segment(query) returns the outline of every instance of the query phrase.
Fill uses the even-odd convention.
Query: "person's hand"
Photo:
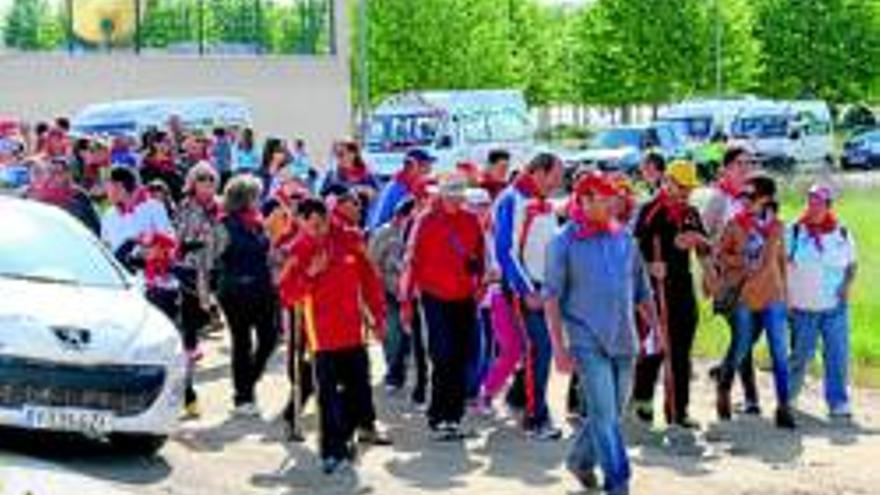
[[[411,334],[411,328],[414,316],[414,311],[413,304],[411,300],[402,300],[400,303],[400,307],[399,311],[400,315],[401,323],[405,333]]]
[[[530,310],[535,311],[539,311],[543,309],[544,304],[544,300],[539,293],[535,292],[526,295],[525,298],[526,307]]]
[[[380,343],[385,341],[387,333],[387,329],[386,322],[384,318],[380,318],[375,320],[374,324],[373,331],[375,337]]]
[[[851,291],[849,286],[846,285],[841,287],[838,291],[838,297],[841,303],[845,304],[849,302],[851,297]]]
[[[311,278],[315,277],[324,271],[329,265],[329,257],[327,251],[322,251],[316,255],[311,261],[309,265],[306,270],[306,275]]]
[[[574,366],[574,362],[569,352],[565,349],[556,349],[555,356],[555,361],[556,367],[559,372],[565,374],[569,374],[573,372]]]
[[[665,263],[661,262],[651,262],[648,267],[650,275],[654,278],[660,280],[664,280],[667,275],[667,268]]]
[[[689,250],[708,246],[708,240],[700,234],[696,232],[686,232],[677,235],[675,239],[675,246],[681,250]]]

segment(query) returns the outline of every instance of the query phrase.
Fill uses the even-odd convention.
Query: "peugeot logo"
[[[69,327],[53,327],[52,329],[54,334],[64,349],[72,351],[81,352],[85,350],[91,343],[91,333],[89,330]]]

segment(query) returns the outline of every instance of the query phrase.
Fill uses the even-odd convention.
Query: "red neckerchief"
[[[506,181],[496,179],[490,175],[483,173],[479,181],[479,186],[487,191],[492,199],[494,200],[507,185]]]
[[[757,218],[753,214],[748,211],[743,211],[734,216],[734,221],[745,231],[750,233],[754,232],[759,234],[765,239],[769,238],[779,226],[778,218],[768,222],[759,222]]]
[[[819,251],[822,252],[824,248],[822,242],[822,236],[834,232],[838,227],[838,221],[834,212],[829,210],[819,222],[809,222],[806,213],[801,216],[798,222],[806,231],[810,237],[815,243]]]
[[[128,201],[117,203],[115,206],[121,215],[129,215],[133,213],[137,207],[149,199],[149,194],[146,188],[140,188],[133,193]]]
[[[347,169],[339,168],[337,171],[342,181],[350,184],[355,183],[353,184],[361,183],[367,179],[369,172],[365,166],[359,166],[355,165]]]
[[[661,190],[658,194],[657,203],[658,207],[665,209],[669,218],[677,228],[681,228],[685,222],[688,212],[688,204],[677,201],[675,201],[671,198],[666,190]]]
[[[152,285],[159,279],[167,276],[177,256],[177,243],[174,237],[163,233],[158,232],[149,234],[140,241],[147,250],[147,254],[145,262],[144,274],[148,285]]]
[[[238,213],[237,217],[247,229],[253,232],[257,232],[263,230],[263,217],[259,209],[255,207],[251,207]]]
[[[530,174],[523,173],[516,177],[513,185],[519,192],[529,198],[543,197],[544,196],[534,178]]]
[[[420,189],[422,181],[418,175],[408,173],[402,170],[394,175],[394,180],[398,183],[404,186],[404,187],[410,195],[416,196]]]
[[[209,199],[205,200],[201,199],[194,195],[192,200],[203,209],[207,217],[212,220],[216,220],[220,218],[221,212],[220,204],[213,195]]]
[[[717,188],[721,191],[727,196],[734,199],[738,198],[742,191],[742,187],[734,185],[732,181],[729,178],[725,177],[717,182]]]
[[[590,220],[580,205],[573,202],[570,209],[571,220],[578,226],[574,236],[580,240],[586,239],[601,234],[605,234],[616,235],[623,231],[622,226],[617,220],[613,219],[608,222],[601,223]]]

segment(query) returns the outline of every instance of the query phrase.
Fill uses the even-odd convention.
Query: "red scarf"
[[[194,195],[192,200],[201,207],[202,207],[207,217],[214,221],[219,220],[221,213],[221,207],[215,196],[210,196],[208,200],[201,199]]]
[[[829,210],[819,222],[809,222],[806,212],[801,216],[798,222],[806,231],[810,237],[815,243],[819,251],[822,252],[824,248],[822,242],[822,236],[829,234],[837,230],[839,225],[837,218],[834,212]]]
[[[665,209],[669,218],[677,228],[681,229],[686,219],[688,212],[688,205],[679,201],[676,201],[671,198],[666,190],[661,190],[658,196],[658,207]]]
[[[543,194],[534,178],[530,175],[526,173],[522,173],[516,178],[513,185],[516,189],[528,198],[536,198],[545,199]]]
[[[765,239],[769,238],[780,226],[779,220],[775,218],[767,222],[759,222],[755,215],[748,211],[743,211],[734,216],[734,221],[745,231],[750,233],[755,232],[762,236]]]
[[[358,184],[363,182],[368,178],[369,174],[366,166],[362,166],[355,165],[346,169],[340,167],[337,170],[338,174],[342,181],[351,184]]]
[[[144,203],[150,198],[148,190],[142,187],[138,189],[133,193],[131,195],[128,201],[117,203],[115,206],[121,215],[129,215],[133,213],[137,207]]]
[[[736,185],[728,178],[724,176],[717,184],[717,188],[721,191],[727,196],[734,199],[738,198],[742,191],[742,187]]]
[[[254,207],[250,207],[237,213],[237,217],[248,230],[255,232],[263,230],[264,223],[262,214],[258,208]]]
[[[426,192],[426,181],[421,176],[407,173],[404,171],[400,171],[395,175],[394,180],[403,186],[410,195],[416,198],[422,198]]]

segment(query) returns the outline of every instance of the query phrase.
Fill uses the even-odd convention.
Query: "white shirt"
[[[101,229],[101,239],[109,245],[110,249],[114,252],[120,248],[126,241],[135,240],[146,234],[161,232],[173,235],[174,231],[164,205],[155,199],[149,199],[133,207],[135,208],[130,213],[124,214],[118,207],[111,207],[103,214]]]
[[[841,303],[838,293],[844,283],[847,269],[856,263],[856,247],[851,233],[842,228],[821,236],[821,251],[804,226],[798,227],[796,239],[794,225],[787,228],[786,243],[789,258],[788,271],[788,281],[789,301],[791,308],[807,311],[826,311],[834,309]]]

